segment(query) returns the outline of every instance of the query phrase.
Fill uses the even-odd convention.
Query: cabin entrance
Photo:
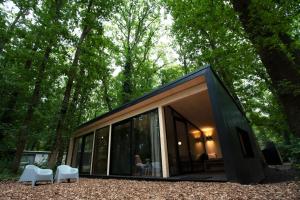
[[[222,154],[212,113],[208,92],[204,91],[175,101],[164,107],[164,111],[166,130],[168,154],[169,172],[171,177],[194,174],[192,175],[205,175],[214,176],[214,174],[221,174],[225,175],[224,170],[224,164]]]

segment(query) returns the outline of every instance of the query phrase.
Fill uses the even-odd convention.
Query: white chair
[[[78,183],[79,179],[79,175],[78,170],[77,168],[73,168],[67,165],[61,165],[57,167],[55,178],[56,182],[59,183],[61,179],[62,180],[71,179],[76,179]]]
[[[27,165],[24,170],[19,180],[19,182],[32,182],[32,186],[34,186],[37,181],[51,181],[49,182],[53,183],[53,171],[50,169],[42,169],[34,165]]]

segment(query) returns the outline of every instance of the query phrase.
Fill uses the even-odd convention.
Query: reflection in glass
[[[160,145],[159,130],[159,126],[157,110],[144,114],[140,115],[133,118],[133,143],[134,163],[132,175],[139,176],[161,176],[161,156]]]
[[[178,119],[175,120],[175,125],[177,137],[178,145],[179,162],[180,168],[181,173],[185,173],[190,172],[192,168],[191,163],[191,158],[189,150],[189,142],[187,136],[187,127],[185,122]]]
[[[120,123],[116,124],[112,126],[111,150],[110,167],[110,174],[115,175],[130,175],[131,173],[131,151],[130,147],[131,131],[131,121],[127,120]]]
[[[106,175],[107,173],[107,168],[108,144],[109,130],[109,126],[102,128],[97,130],[95,134],[94,154],[93,159],[93,174],[102,175]]]
[[[91,133],[87,135],[81,137],[75,138],[73,151],[73,155],[71,165],[74,167],[79,168],[79,172],[82,173],[90,173],[91,162],[91,158],[93,141],[93,134]]]
[[[149,176],[161,176],[161,159],[159,127],[157,110],[143,114],[139,115],[127,120],[114,125],[112,126],[112,132],[110,174],[117,175]]]
[[[71,163],[72,167],[80,168],[79,167],[80,159],[81,155],[81,151],[82,137],[78,138],[75,138],[74,142],[74,146],[72,156],[73,154],[72,158],[72,162]]]
[[[81,164],[80,172],[83,173],[88,173],[90,172],[91,164],[92,149],[93,143],[93,134],[90,134],[84,137],[84,139],[83,148]]]
[[[198,129],[197,129],[189,123],[188,124],[188,136],[189,140],[191,157],[192,161],[192,166],[193,172],[199,172],[204,170],[204,161],[207,156],[205,149],[204,142],[204,136],[202,132]]]

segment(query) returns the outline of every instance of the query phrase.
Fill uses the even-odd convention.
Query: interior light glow
[[[204,132],[205,136],[207,137],[211,137],[213,134],[214,128],[212,127],[205,127],[201,128],[202,132]]]
[[[201,138],[201,132],[199,130],[195,130],[191,132],[194,138],[197,139]]]
[[[182,142],[180,141],[178,141],[178,145],[181,146],[182,144]]]

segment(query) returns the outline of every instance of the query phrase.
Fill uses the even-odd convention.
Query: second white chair
[[[74,179],[76,179],[78,183],[79,179],[79,175],[78,170],[77,168],[73,168],[67,165],[60,165],[59,167],[58,165],[56,172],[55,179],[57,183],[61,182],[61,180]]]

